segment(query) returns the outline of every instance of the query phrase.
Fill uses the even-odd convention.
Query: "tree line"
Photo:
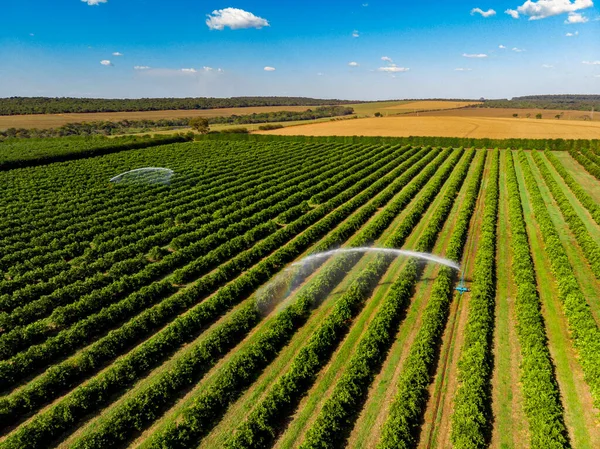
[[[593,108],[600,111],[600,95],[534,95],[530,96],[515,97],[511,99],[486,100],[480,107],[498,108],[545,109],[556,109],[589,111]]]
[[[195,98],[157,98],[123,99],[80,98],[62,97],[58,98],[40,97],[10,97],[8,98],[0,98],[0,115],[17,115],[65,113],[122,112],[168,110],[189,110],[223,108],[273,106],[312,106],[335,105],[359,103],[355,101],[332,99],[320,99],[300,97],[242,97],[220,98],[201,97]]]

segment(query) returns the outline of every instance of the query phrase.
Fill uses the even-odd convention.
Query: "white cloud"
[[[367,3],[363,3],[362,5],[363,7],[367,7],[370,5]]]
[[[81,1],[86,3],[91,6],[96,6],[102,3],[107,3],[107,0],[81,0]]]
[[[392,58],[391,58],[387,56],[382,56],[381,59],[383,61],[390,63],[390,64],[394,62],[393,61]]]
[[[318,72],[317,75],[318,76],[322,76],[325,75],[321,72]]]
[[[569,13],[567,20],[563,23],[568,24],[585,23],[589,21],[589,19],[581,14],[577,13]]]
[[[352,34],[352,37],[356,38],[360,37],[360,35],[358,31],[356,30],[354,30]]]
[[[233,30],[239,29],[254,28],[261,29],[261,28],[270,26],[267,20],[242,9],[228,7],[220,10],[214,10],[211,15],[207,15],[206,23],[209,28],[215,30],[223,30],[226,26]]]
[[[506,49],[507,47],[501,44],[501,45],[498,46],[499,49]]]
[[[521,14],[529,17],[529,20],[538,20],[566,13],[573,13],[580,10],[593,7],[593,0],[541,0],[535,1],[527,0],[524,4],[518,7],[516,11],[510,9],[505,12],[516,18]],[[568,22],[571,23],[578,23],[576,22]]]
[[[554,67],[554,66],[549,64],[544,64],[540,67],[547,69],[555,68]]]
[[[33,33],[29,33],[29,36],[33,37],[36,35]]]
[[[471,54],[463,53],[462,56],[468,58],[486,58],[489,56],[486,54]]]
[[[212,67],[204,66],[203,69],[206,72],[212,72],[214,69]]]
[[[395,73],[402,72],[407,72],[411,69],[408,68],[400,67],[393,65],[392,66],[382,67],[378,68],[377,70],[381,72]]]
[[[356,67],[360,65],[357,62],[353,61],[351,62],[349,62],[348,65],[352,67]]]
[[[511,15],[510,16],[514,19],[519,19],[520,15],[518,11],[516,10],[511,9],[507,9],[506,11],[505,9],[505,14]]]
[[[188,73],[197,73],[197,70],[194,68],[183,68],[182,67],[181,72]]]
[[[582,61],[583,64],[590,65],[600,65],[600,60],[596,60],[598,61]]]
[[[578,31],[577,31],[573,33],[569,32],[564,35],[567,37],[571,37],[578,36]]]
[[[472,70],[471,68],[457,68],[453,70],[461,72],[473,71]]]
[[[596,74],[598,75],[594,75],[594,77],[599,78],[600,78],[600,74]]]
[[[480,8],[473,8],[471,11],[471,15],[480,14],[482,17],[487,18],[496,15],[496,11],[492,9],[490,9],[486,11],[484,11]]]
[[[264,71],[266,71],[271,72],[277,70],[273,67],[267,66],[265,68],[264,66]]]
[[[513,51],[518,53],[523,52],[524,52],[527,50],[518,48],[517,47],[513,47],[512,50]]]
[[[119,52],[113,52],[112,55],[118,57],[123,56],[123,54]]]
[[[148,70],[152,68],[148,66],[141,66],[137,65],[139,66],[133,66],[134,70]]]
[[[113,66],[112,62],[109,60],[102,60],[101,62],[100,60],[100,64],[104,66]]]

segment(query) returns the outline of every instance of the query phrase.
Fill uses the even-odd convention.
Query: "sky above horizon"
[[[162,97],[298,96],[366,100],[417,98],[509,98],[522,95],[574,93],[585,94],[600,93],[600,11],[592,0],[429,1],[419,2],[370,0],[240,1],[172,0],[4,0],[0,33],[0,96],[60,96],[114,98]]]

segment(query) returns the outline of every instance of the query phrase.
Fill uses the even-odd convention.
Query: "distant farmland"
[[[12,127],[17,128],[49,128],[58,127],[70,123],[100,121],[141,120],[145,119],[156,120],[168,118],[203,117],[212,117],[248,114],[266,112],[289,111],[305,111],[311,108],[306,106],[262,106],[258,107],[225,108],[213,109],[179,110],[122,112],[80,113],[50,114],[0,116],[0,130]]]
[[[549,119],[485,117],[472,116],[460,116],[456,114],[443,115],[439,112],[434,114],[421,116],[404,116],[369,118],[347,121],[336,121],[325,123],[309,124],[259,133],[283,135],[327,136],[390,136],[394,137],[427,136],[489,138],[503,139],[508,138],[526,138],[543,139],[547,138],[558,139],[600,139],[600,122]],[[470,110],[451,111],[461,112]]]
[[[32,166],[0,170],[0,362],[0,448],[307,448],[330,447],[373,448],[417,447],[422,448],[600,448],[600,201],[600,148],[597,141],[512,141],[513,148],[461,147],[457,139],[401,140],[214,135],[195,141],[160,145],[150,139],[19,140],[0,143],[5,161]],[[393,248],[434,254],[459,264],[460,268],[429,262],[417,255],[394,257],[382,252],[364,252],[363,247]],[[143,167],[166,168],[167,178],[143,176],[119,183],[109,181],[116,175]],[[320,255],[307,270],[297,267],[308,256]],[[330,124],[360,126],[362,119]],[[60,152],[61,162],[50,163],[53,151]],[[344,250],[338,256],[321,254],[333,249]]]

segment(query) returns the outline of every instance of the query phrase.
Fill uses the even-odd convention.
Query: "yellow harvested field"
[[[532,138],[549,139],[554,138],[577,139],[600,139],[600,122],[526,119],[482,117],[414,117],[401,116],[397,117],[369,118],[328,122],[296,126],[270,131],[260,131],[261,134],[324,136],[384,136],[397,137],[420,136],[460,137],[485,138]]]
[[[153,120],[189,117],[212,117],[283,111],[305,111],[310,108],[306,106],[265,106],[261,107],[226,108],[197,110],[173,110],[151,111],[117,112],[88,113],[47,114],[25,115],[0,116],[0,130],[11,128],[38,128],[42,129],[62,126],[68,123],[102,121],[141,120],[146,119]]]
[[[412,111],[416,110],[417,111],[442,110],[461,108],[481,104],[480,102],[470,102],[448,101],[417,101],[413,102],[408,102],[386,107],[384,108],[385,110]]]

